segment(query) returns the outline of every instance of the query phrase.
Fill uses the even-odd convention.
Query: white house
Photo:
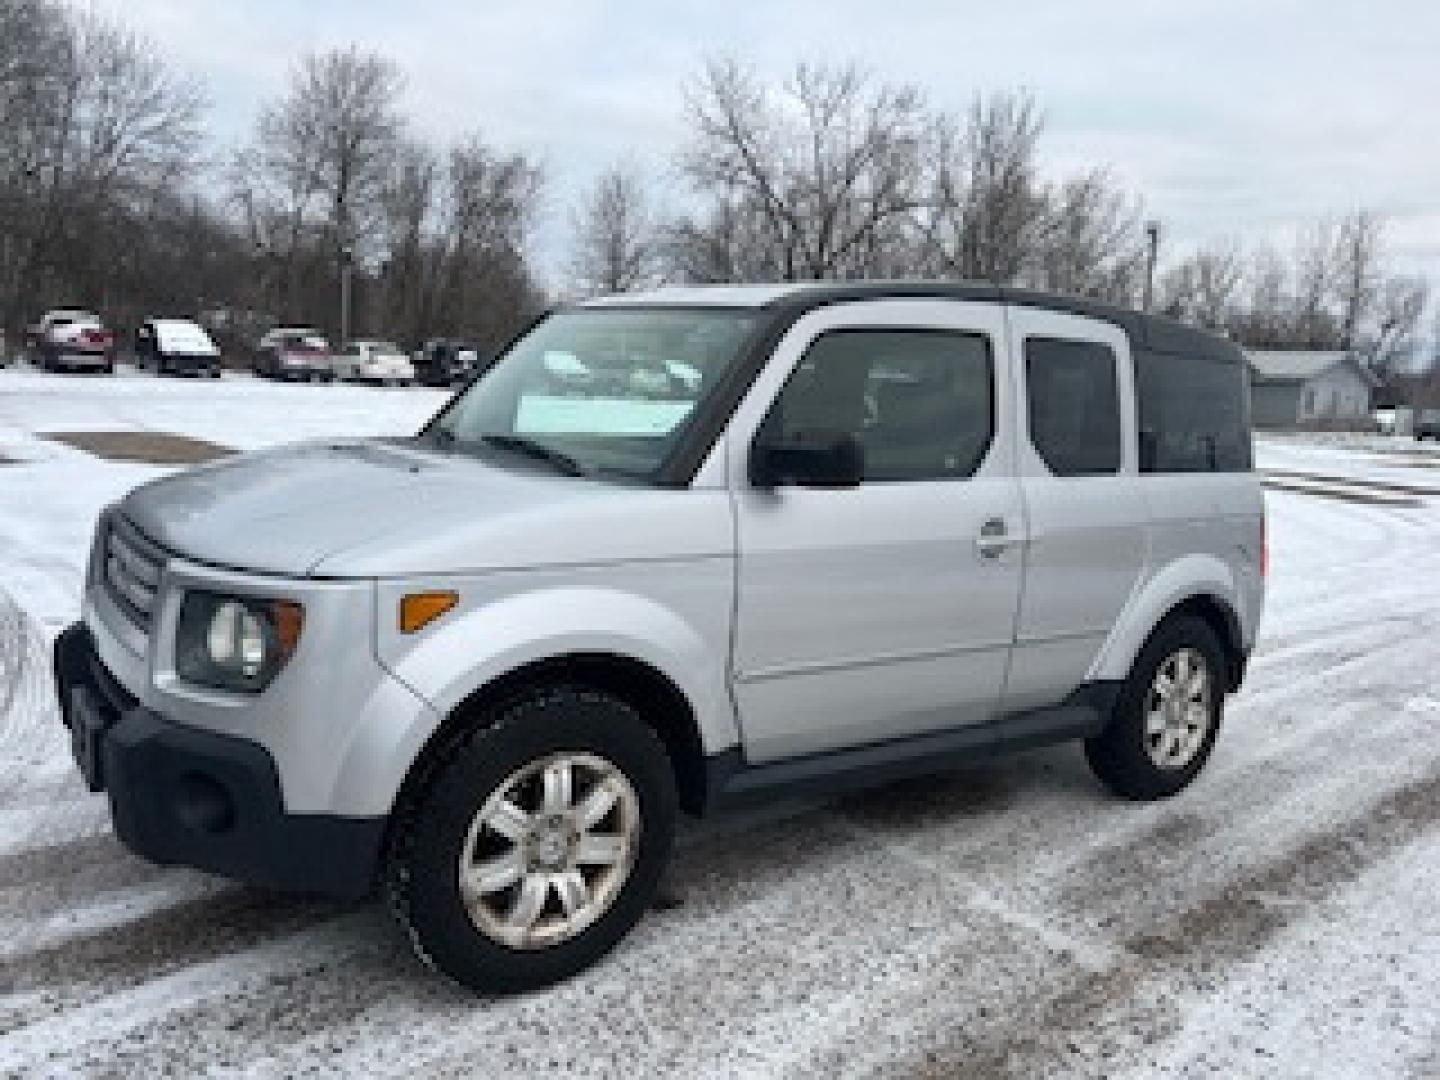
[[[1371,407],[1371,394],[1378,382],[1372,373],[1357,361],[1353,354],[1337,351],[1301,351],[1253,350],[1246,353],[1250,371],[1252,394],[1252,421],[1257,428],[1294,428],[1305,424],[1369,419]]]

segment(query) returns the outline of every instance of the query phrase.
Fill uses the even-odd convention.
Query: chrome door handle
[[[983,523],[975,543],[977,552],[982,559],[993,559],[999,557],[1012,544],[1005,521],[1001,518],[990,518]]]

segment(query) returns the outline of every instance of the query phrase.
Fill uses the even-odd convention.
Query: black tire
[[[511,994],[538,989],[574,975],[600,959],[638,922],[653,900],[671,848],[677,803],[674,775],[667,753],[655,733],[628,704],[607,694],[580,687],[563,686],[533,690],[493,711],[448,749],[433,770],[397,811],[386,857],[386,891],[390,907],[422,960],[479,994]],[[641,827],[635,858],[627,877],[603,915],[575,936],[548,947],[528,949],[511,948],[476,928],[461,896],[457,868],[470,824],[488,797],[525,764],[559,752],[585,752],[607,760],[624,774],[638,799]]]
[[[1208,624],[1195,616],[1181,615],[1166,620],[1158,627],[1139,654],[1120,693],[1105,731],[1085,742],[1085,754],[1094,773],[1111,792],[1128,799],[1146,801],[1171,797],[1189,785],[1202,769],[1211,752],[1220,728],[1226,681],[1223,647]],[[1147,747],[1146,716],[1154,682],[1162,665],[1187,648],[1200,655],[1206,664],[1209,684],[1209,724],[1202,741],[1182,767],[1163,768],[1153,760]]]

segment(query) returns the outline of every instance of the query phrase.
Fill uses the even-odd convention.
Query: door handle
[[[982,559],[995,559],[1004,553],[1012,543],[1005,520],[994,516],[983,523],[975,542],[977,552]]]

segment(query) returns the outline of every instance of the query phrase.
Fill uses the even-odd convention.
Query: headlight
[[[182,602],[176,638],[176,669],[181,678],[194,684],[231,691],[258,692],[264,689],[285,665],[296,648],[303,623],[303,607],[291,601],[227,596],[205,592],[188,592]]]

